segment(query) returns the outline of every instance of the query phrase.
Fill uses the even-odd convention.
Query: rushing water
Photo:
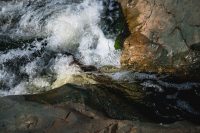
[[[101,24],[109,20],[111,24],[115,19],[119,17],[119,12],[115,9],[119,9],[119,6],[114,3],[117,3],[113,1],[91,0],[6,0],[4,1],[0,1],[0,41],[1,45],[0,52],[0,95],[7,95],[31,93],[31,87],[37,87],[44,91],[50,89],[53,80],[59,78],[63,78],[67,75],[81,72],[81,70],[78,65],[74,65],[75,59],[80,63],[86,65],[93,65],[97,67],[109,65],[119,66],[120,51],[114,50],[114,39],[118,32],[110,30],[107,24]],[[104,11],[108,10],[113,13],[108,14]]]
[[[115,0],[2,0],[0,2],[0,96],[24,94],[32,94],[52,89],[52,85],[55,80],[62,80],[71,75],[84,72],[79,65],[91,65],[97,68],[108,65],[120,67],[119,57],[120,58],[121,51],[114,48],[114,40],[120,32],[118,21],[120,20],[120,8]],[[182,81],[175,77],[167,75],[163,75],[132,72],[121,72],[106,74],[114,80],[124,83],[130,83],[137,82],[147,94],[147,100],[151,109],[157,116],[161,116],[162,119],[179,120],[186,117],[198,122],[200,121],[200,107],[198,103],[200,99],[200,83],[187,80]]]

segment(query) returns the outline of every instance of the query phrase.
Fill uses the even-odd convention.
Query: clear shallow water
[[[105,15],[105,10],[111,10],[113,11],[119,8],[113,1],[89,0],[43,0],[12,0],[8,1],[0,1],[0,41],[1,45],[0,58],[0,95],[11,95],[31,93],[36,93],[30,88],[40,88],[41,91],[45,91],[51,89],[52,81],[64,78],[68,75],[81,72],[79,66],[74,63],[76,58],[79,62],[85,65],[93,65],[97,67],[105,65],[109,65],[120,66],[119,59],[121,52],[114,49],[114,41],[116,34],[115,32],[105,35],[106,34],[105,30],[109,30],[108,25],[101,25],[101,22],[105,20],[114,21],[114,18],[118,18],[119,12]]]

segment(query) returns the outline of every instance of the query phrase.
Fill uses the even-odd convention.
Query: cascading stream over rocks
[[[188,9],[186,13],[173,8],[177,6],[187,8],[185,3],[189,3],[189,7],[194,7],[194,10],[199,10],[198,5],[192,5],[199,0],[184,1],[181,5],[179,0],[86,0],[0,0],[0,132],[5,131],[21,129],[40,126],[43,128],[50,125],[55,126],[57,121],[50,124],[45,122],[49,118],[48,122],[54,119],[58,119],[56,113],[60,111],[64,121],[70,116],[70,112],[66,114],[66,109],[77,117],[78,125],[82,122],[86,124],[102,119],[103,126],[111,128],[104,121],[104,117],[115,122],[119,120],[131,120],[128,123],[134,121],[156,123],[171,123],[179,121],[186,120],[196,123],[200,123],[200,108],[199,104],[200,98],[200,79],[198,73],[200,69],[199,38],[199,25],[197,19],[188,15],[192,10]],[[16,125],[27,118],[37,121],[43,120],[43,127],[41,125],[33,124],[29,121],[24,123],[33,125],[21,126]],[[46,109],[46,105],[50,105],[53,107],[59,105],[59,109],[55,112],[51,109]],[[112,126],[111,130],[123,128],[119,125]],[[102,116],[95,117],[96,111],[103,112]],[[196,22],[193,26],[187,21],[187,17],[191,18],[191,23]],[[95,110],[87,112],[87,107]],[[184,70],[191,66],[188,72]],[[81,112],[84,107],[85,115]],[[191,42],[191,45],[185,45],[186,43]],[[187,66],[183,70],[181,66]],[[36,112],[42,108],[42,112]],[[188,35],[188,39],[184,37]],[[46,114],[43,118],[43,113]]]
[[[0,95],[35,93],[31,88],[40,88],[40,91],[44,91],[49,89],[53,81],[58,78],[64,78],[68,75],[79,73],[81,70],[78,65],[74,64],[75,60],[84,65],[92,65],[96,67],[107,65],[119,66],[120,50],[115,50],[114,45],[114,40],[119,31],[116,31],[116,27],[109,27],[108,24],[116,23],[116,20],[120,18],[119,5],[114,1],[88,0],[42,0],[13,0],[9,1],[0,1],[0,41],[1,45],[0,58]]]

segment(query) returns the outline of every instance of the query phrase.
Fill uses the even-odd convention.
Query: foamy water
[[[106,37],[100,25],[100,23],[104,9],[103,2],[98,0],[76,0],[75,2],[63,0],[13,0],[8,2],[2,1],[0,3],[0,15],[1,21],[0,26],[0,36],[8,36],[11,40],[16,40],[19,46],[18,48],[8,49],[4,51],[0,51],[0,95],[12,95],[36,93],[49,90],[52,84],[55,80],[62,79],[67,76],[82,72],[78,65],[74,64],[74,58],[84,65],[93,65],[97,67],[107,65],[120,66],[119,58],[121,52],[114,49],[114,38],[110,38]],[[31,42],[19,41],[21,40],[34,40]],[[69,53],[73,55],[72,57]]]

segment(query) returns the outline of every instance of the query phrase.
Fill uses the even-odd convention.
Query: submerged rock
[[[125,40],[123,52],[121,58],[121,64],[125,66],[131,66],[133,69],[145,71],[166,72],[184,71],[190,66],[193,59],[188,59],[187,57],[192,55],[194,50],[199,51],[198,45],[200,41],[200,27],[199,29],[200,21],[200,12],[199,8],[200,4],[198,0],[194,0],[190,1],[186,0],[181,1],[167,0],[169,1],[161,0],[117,0],[121,3],[123,10],[124,14],[126,18],[131,35]]]

